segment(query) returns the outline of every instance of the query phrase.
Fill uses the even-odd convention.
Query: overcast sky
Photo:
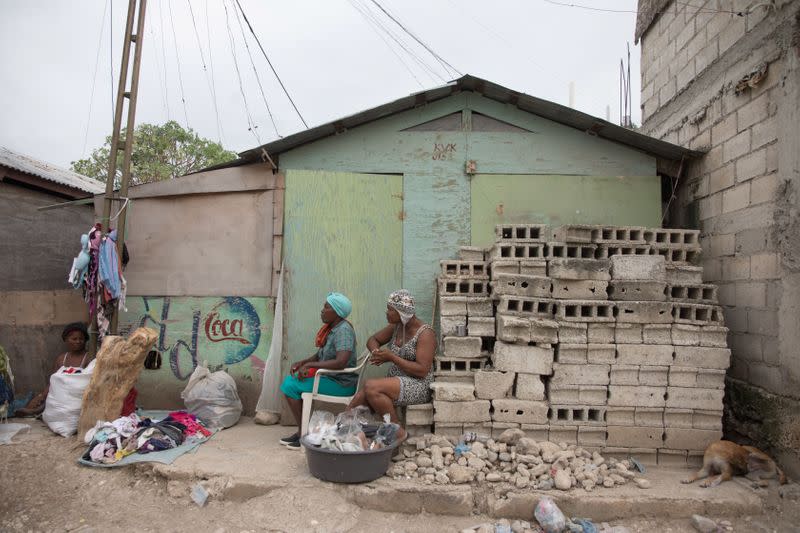
[[[327,122],[459,77],[445,65],[537,97],[568,105],[570,81],[575,83],[575,108],[605,119],[608,105],[612,123],[619,120],[619,64],[631,42],[631,76],[634,122],[639,123],[639,48],[632,45],[637,0],[581,0],[580,5],[630,12],[609,12],[555,5],[545,0],[376,0],[441,59],[441,63],[386,16],[372,0],[239,0],[273,65],[309,126]],[[113,126],[112,92],[116,92],[127,6],[126,0],[1,0],[0,17],[0,145],[64,167],[102,145]],[[284,136],[304,128],[237,11],[235,0],[149,0],[136,122],[162,123],[171,118],[238,152],[277,138],[246,50],[242,28],[279,133]]]

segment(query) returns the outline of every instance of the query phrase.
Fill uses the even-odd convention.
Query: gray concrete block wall
[[[465,287],[489,273],[489,293],[491,316],[482,308],[479,316],[471,316],[469,303],[476,295],[440,293],[443,351],[436,359],[432,424],[436,433],[457,435],[460,429],[494,436],[513,426],[534,438],[579,444],[620,454],[634,454],[672,463],[696,459],[713,436],[720,437],[724,375],[730,359],[718,304],[718,290],[714,284],[702,283],[700,270],[685,262],[689,255],[660,254],[663,249],[700,252],[699,231],[593,226],[566,226],[549,229],[539,225],[497,226],[497,243],[487,251],[486,264],[461,268],[444,260],[441,281]],[[529,254],[501,251],[529,245],[540,238],[542,256],[535,275],[519,274]],[[547,252],[551,248],[564,248],[572,242],[595,251],[595,258],[582,257],[579,250],[569,259]],[[640,247],[641,255],[619,255]],[[620,292],[607,293],[607,287],[618,287]],[[604,246],[616,246],[610,257]],[[459,337],[459,325],[466,326]]]
[[[666,220],[675,225],[698,225],[703,247],[704,281],[717,285],[725,317],[732,357],[728,378],[729,435],[752,440],[783,458],[786,469],[800,473],[800,453],[785,443],[800,440],[800,431],[796,416],[786,414],[800,410],[800,308],[800,255],[798,201],[800,194],[800,66],[800,0],[778,0],[769,4],[737,1],[723,3],[726,9],[746,11],[745,17],[716,12],[717,2],[671,3],[641,38],[643,133],[704,152],[703,158],[690,162]],[[763,401],[766,406],[781,405],[756,415],[751,405]],[[736,85],[750,76],[751,84]]]

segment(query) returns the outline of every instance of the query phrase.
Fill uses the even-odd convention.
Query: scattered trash
[[[28,424],[18,423],[4,423],[0,425],[0,445],[13,444],[12,439],[18,432],[29,430],[30,426]]]
[[[629,459],[635,469],[639,471],[640,473],[645,474],[646,472],[646,467],[640,462],[636,459],[632,457]]]
[[[577,533],[599,533],[597,528],[592,521],[586,518],[572,518],[571,523],[581,528],[577,530]]]
[[[566,526],[566,518],[562,512],[551,498],[547,497],[543,497],[539,501],[535,509],[534,515],[537,521],[546,533],[562,533]]]
[[[206,503],[209,495],[207,491],[201,484],[197,483],[192,487],[191,494],[191,498],[199,507],[203,507]]]

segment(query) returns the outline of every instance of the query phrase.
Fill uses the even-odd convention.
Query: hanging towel
[[[111,299],[117,299],[120,295],[121,284],[119,270],[119,260],[116,248],[117,230],[112,230],[102,242],[100,246],[99,257],[99,280],[109,292]]]

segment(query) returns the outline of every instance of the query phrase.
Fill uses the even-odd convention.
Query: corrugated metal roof
[[[94,179],[28,156],[21,154],[0,146],[0,165],[56,183],[82,191],[94,194],[105,192],[105,184]]]
[[[515,105],[520,109],[609,140],[614,141],[668,160],[679,160],[683,157],[699,157],[702,153],[659,140],[568,107],[509,89],[483,79],[468,74],[443,86],[419,92],[379,106],[318,126],[300,132],[239,154],[239,159],[204,169],[209,170],[236,166],[262,160],[262,148],[271,156],[276,156],[291,149],[406,110],[441,99],[462,91],[472,91],[499,102]]]

